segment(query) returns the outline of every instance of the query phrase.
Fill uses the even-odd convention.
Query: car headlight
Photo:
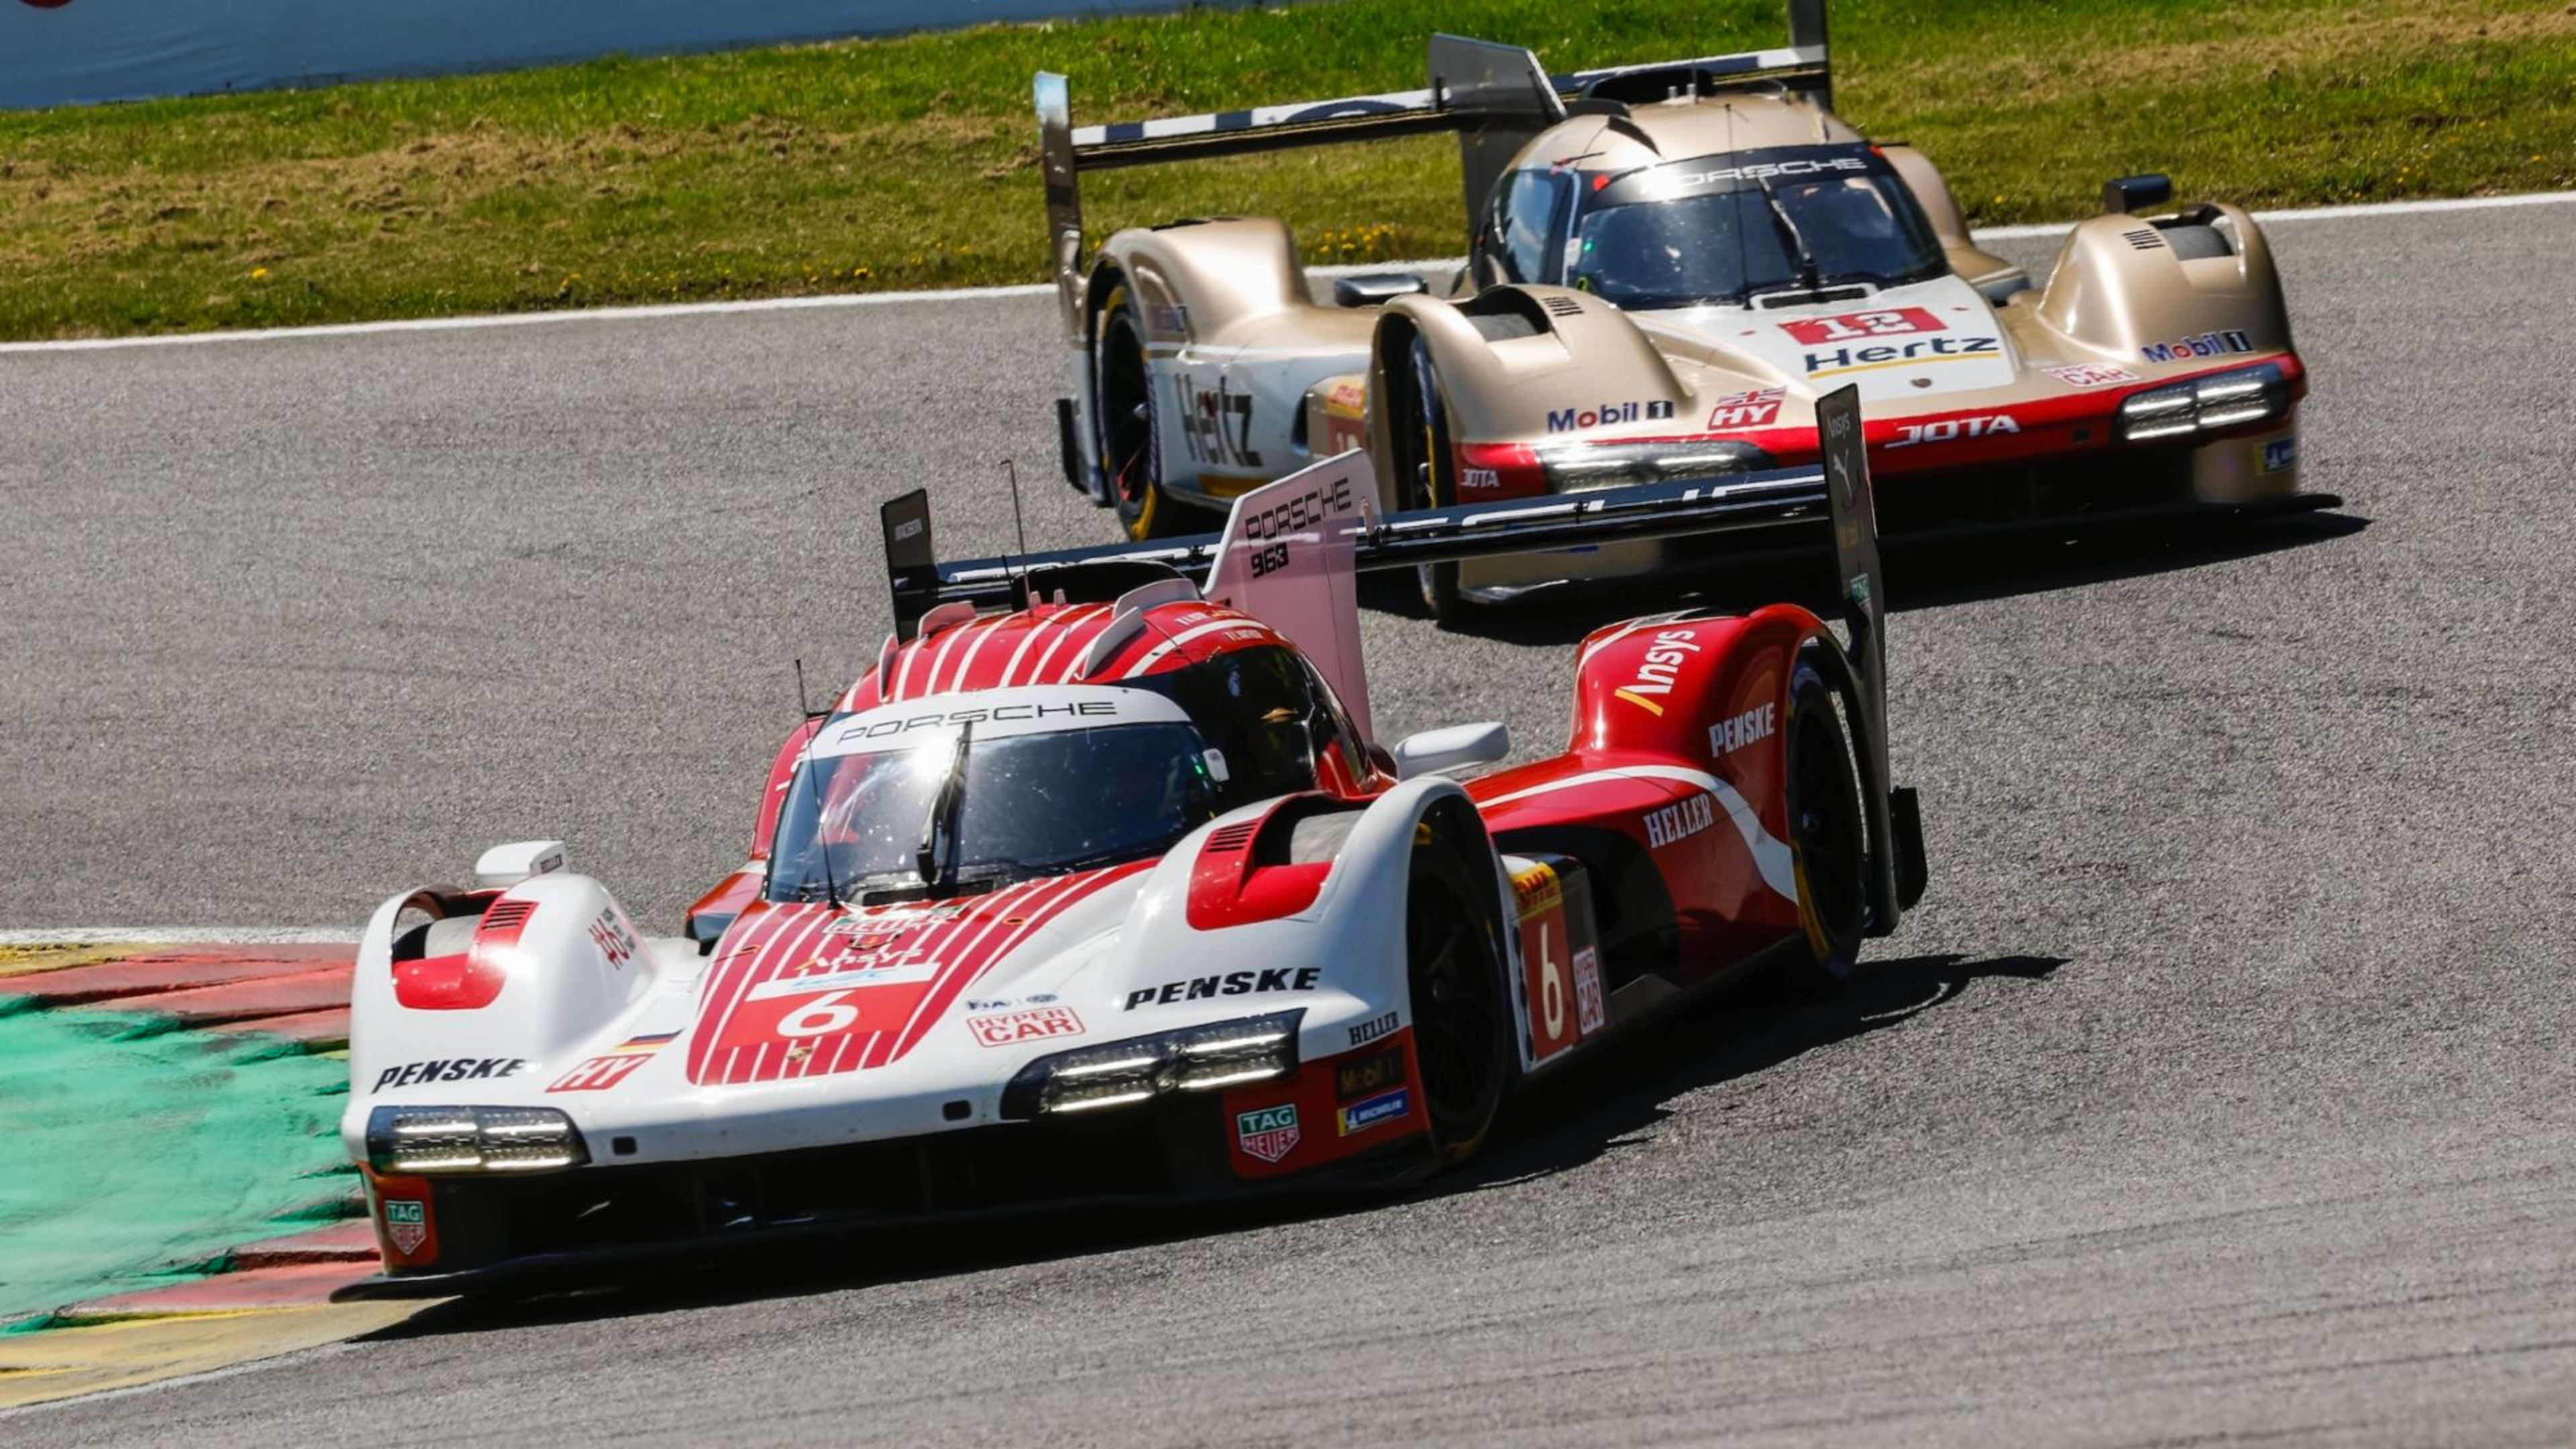
[[[569,1118],[558,1110],[531,1108],[409,1106],[376,1107],[369,1117],[366,1136],[370,1164],[379,1172],[403,1175],[535,1171],[582,1165],[589,1160],[585,1143]]]
[[[1739,441],[1678,441],[1657,443],[1565,445],[1537,450],[1551,489],[1560,493],[1728,475],[1767,467],[1772,460],[1761,448]]]
[[[1299,1062],[1297,1036],[1303,1008],[1268,1015],[1219,1022],[1056,1053],[1032,1061],[1015,1076],[1004,1093],[1002,1117],[1029,1120],[1043,1114],[1079,1112],[1139,1103],[1170,1094],[1202,1091],[1279,1077],[1294,1071]]]
[[[2122,402],[2119,412],[2119,436],[2123,442],[2140,442],[2185,436],[2197,432],[2231,428],[2277,416],[2288,407],[2290,390],[2286,373],[2278,364],[2264,363],[2133,394]]]

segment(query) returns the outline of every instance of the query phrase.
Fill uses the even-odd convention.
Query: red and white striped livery
[[[472,888],[420,890],[386,901],[369,924],[358,961],[346,1145],[365,1170],[387,1265],[362,1294],[440,1294],[675,1246],[755,1242],[925,1214],[1080,1198],[1208,1195],[1330,1178],[1401,1181],[1477,1150],[1510,1090],[1716,981],[1776,968],[1830,987],[1919,889],[1922,864],[1910,796],[1883,780],[1872,663],[1798,606],[1637,619],[1593,632],[1574,657],[1573,730],[1562,752],[1511,768],[1501,725],[1461,724],[1382,745],[1371,733],[1351,571],[1422,520],[1374,518],[1365,456],[1352,452],[1245,496],[1199,582],[1138,556],[1059,557],[1008,576],[1009,602],[982,613],[930,559],[926,508],[888,506],[897,627],[863,677],[791,732],[774,757],[742,864],[688,910],[689,942],[641,942],[622,907],[545,841],[490,852]]]

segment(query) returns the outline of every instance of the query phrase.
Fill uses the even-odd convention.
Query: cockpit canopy
[[[1319,759],[1338,752],[1337,773],[1356,779],[1366,767],[1346,715],[1303,660],[1287,648],[1241,648],[1183,669],[1138,676],[1114,686],[1041,686],[930,696],[837,716],[823,724],[780,809],[767,892],[771,899],[864,901],[873,894],[947,893],[1154,857],[1217,815],[1245,804],[1317,788]]]
[[[1612,170],[1584,170],[1570,163],[1516,170],[1501,178],[1477,238],[1477,258],[1487,279],[1577,287],[1627,310],[1760,305],[1767,297],[1786,302],[1820,288],[1862,283],[1883,288],[1925,280],[1948,271],[1944,254],[1915,197],[1882,156],[1864,143],[1763,148]]]

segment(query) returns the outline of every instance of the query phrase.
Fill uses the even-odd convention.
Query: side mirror
[[[484,888],[505,888],[532,877],[564,870],[566,863],[565,844],[560,841],[524,841],[495,846],[483,853],[475,863],[477,885]]]
[[[1433,729],[1407,736],[1393,747],[1397,778],[1408,780],[1426,775],[1445,774],[1500,762],[1511,752],[1507,727],[1498,721]]]
[[[1335,305],[1345,308],[1377,306],[1397,297],[1428,292],[1428,285],[1424,278],[1415,273],[1377,273],[1342,277],[1336,280],[1334,289]]]
[[[697,948],[700,955],[710,955],[736,918],[735,913],[721,913],[691,914],[685,919],[685,935]]]
[[[2105,182],[2102,194],[2104,211],[2110,214],[2130,214],[2170,203],[2173,192],[2170,177],[2160,172],[2114,178]]]

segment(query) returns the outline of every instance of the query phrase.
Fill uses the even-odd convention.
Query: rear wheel
[[[1477,910],[1471,873],[1452,851],[1433,846],[1416,850],[1407,899],[1406,946],[1408,980],[1423,1098],[1435,1159],[1444,1166],[1466,1160],[1481,1146],[1498,1115],[1510,1064],[1509,1011],[1502,989],[1500,963],[1485,912]]]
[[[1457,500],[1454,444],[1436,370],[1427,345],[1418,338],[1412,343],[1410,365],[1411,418],[1407,420],[1409,448],[1408,507],[1439,508]],[[1460,591],[1457,563],[1417,565],[1417,583],[1423,603],[1435,620],[1444,623],[1457,621],[1465,606]]]
[[[1117,516],[1131,539],[1142,540],[1166,536],[1184,530],[1180,509],[1163,495],[1152,380],[1142,324],[1128,288],[1122,282],[1113,286],[1095,323],[1096,443]]]
[[[1800,919],[1808,949],[1798,971],[1804,986],[1823,993],[1838,989],[1852,974],[1867,922],[1868,849],[1857,763],[1837,709],[1835,693],[1811,664],[1801,662],[1793,673],[1786,736],[1786,794],[1790,840]]]

